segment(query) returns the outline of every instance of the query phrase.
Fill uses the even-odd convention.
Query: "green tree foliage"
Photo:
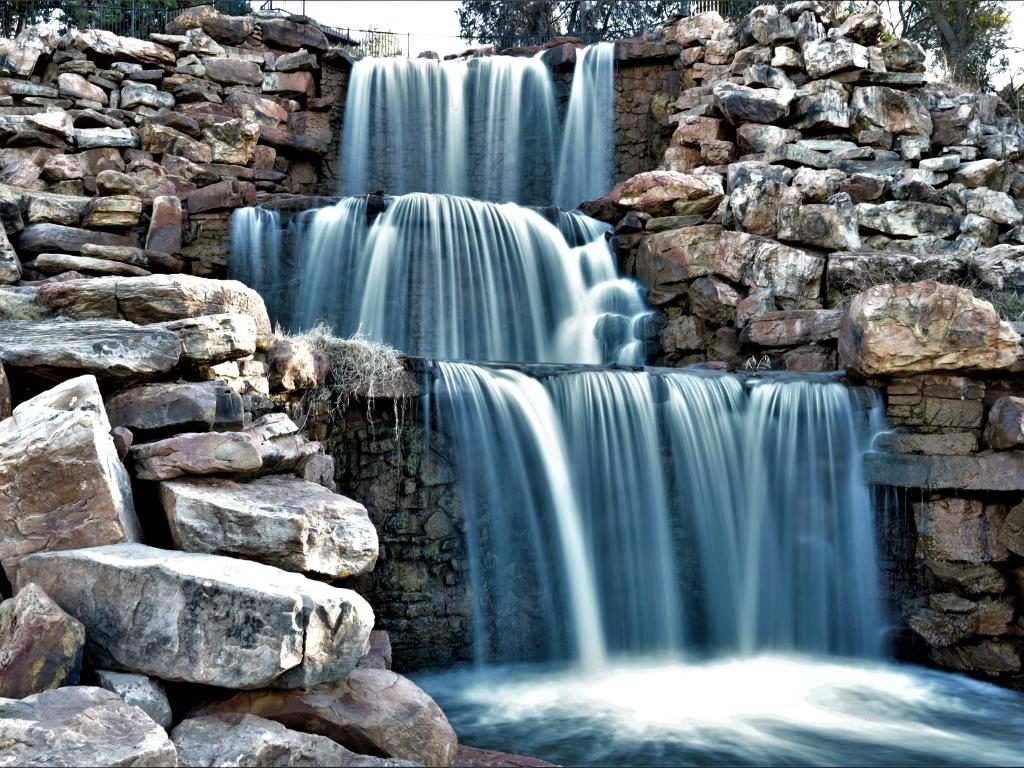
[[[927,51],[932,53],[950,80],[979,90],[990,89],[992,74],[1006,68],[1009,64],[1007,54],[1011,20],[1006,0],[888,0],[888,8],[897,35],[916,41]]]
[[[666,20],[679,8],[678,0],[520,0],[513,2],[506,0],[464,0],[459,10],[460,34],[465,39],[498,44],[502,47],[534,44],[543,36],[571,33],[608,37],[637,34],[646,27]]]

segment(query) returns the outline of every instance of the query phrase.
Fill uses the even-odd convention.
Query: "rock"
[[[1021,655],[1015,643],[1004,641],[984,640],[976,644],[932,649],[932,659],[941,665],[951,669],[975,673],[980,671],[994,674],[1019,672],[1021,668]]]
[[[937,434],[921,434],[889,432],[883,432],[876,436],[874,446],[875,450],[902,453],[937,455],[970,455],[978,450],[978,439],[972,432],[949,432]]]
[[[881,86],[866,86],[855,88],[850,103],[852,118],[851,128],[855,131],[878,129],[894,134],[907,134],[928,137],[932,132],[932,121],[928,110],[912,93]]]
[[[838,193],[830,198],[827,204],[794,204],[788,201],[780,208],[778,216],[779,222],[777,235],[779,239],[796,241],[832,250],[858,250],[861,246],[858,224],[858,207],[846,193]]]
[[[810,202],[824,203],[827,199],[839,192],[842,182],[846,177],[841,172],[834,169],[824,170],[815,170],[805,167],[799,167],[794,176],[790,186],[799,191],[803,200]]]
[[[116,60],[129,60],[145,64],[165,64],[174,65],[176,59],[175,52],[168,47],[151,42],[131,37],[120,37],[109,31],[97,29],[77,30],[73,29],[69,34],[71,47],[89,53],[101,58],[112,58]]]
[[[94,198],[86,207],[83,213],[83,219],[82,226],[90,228],[131,228],[137,224],[142,210],[142,202],[139,198],[128,195],[111,196]]]
[[[126,81],[122,86],[120,92],[120,101],[119,105],[121,109],[129,109],[141,106],[149,107],[153,109],[172,108],[176,105],[174,96],[166,91],[159,90],[153,85],[149,83],[141,83]]]
[[[81,218],[81,212],[84,207],[77,203],[57,198],[45,197],[37,197],[28,201],[27,220],[29,224],[50,223],[65,225],[77,228]]]
[[[964,369],[985,370],[1005,368],[1014,364],[1020,356],[1020,336],[1006,323],[1001,321],[991,304],[974,298],[969,290],[927,280],[907,285],[879,285],[855,296],[843,320],[839,340],[839,354],[843,366],[869,375]]]
[[[986,186],[995,174],[1001,170],[1003,163],[994,159],[987,158],[973,161],[961,163],[952,174],[951,180],[955,183],[959,183],[970,189]]]
[[[723,120],[699,116],[683,115],[679,121],[671,139],[672,145],[696,145],[705,140],[724,140],[729,138],[729,132]]]
[[[932,647],[943,647],[952,645],[975,634],[978,622],[977,616],[972,613],[948,613],[925,607],[917,607],[908,612],[905,619],[908,626]]]
[[[269,377],[272,390],[289,392],[298,389],[309,389],[317,386],[318,382],[313,347],[308,341],[296,338],[277,337],[268,352]]]
[[[56,135],[68,143],[74,142],[73,123],[69,114],[63,110],[55,109],[54,110],[29,116],[29,121],[37,127]]]
[[[375,630],[371,632],[367,648],[358,665],[362,667],[390,670],[392,666],[392,648],[388,632],[383,630]]]
[[[129,264],[152,270],[179,272],[184,266],[181,260],[163,253],[134,247],[87,244],[83,244],[81,248],[82,255],[105,261]]]
[[[260,133],[260,126],[256,123],[233,119],[203,128],[203,142],[210,146],[213,162],[241,165],[248,165],[253,157]]]
[[[146,249],[171,254],[175,254],[181,251],[182,243],[182,208],[180,200],[175,196],[161,196],[154,197],[151,217],[146,242]]]
[[[210,705],[200,710],[198,715],[245,713],[274,720],[284,725],[322,735],[358,753],[405,759],[432,766],[450,766],[455,758],[458,740],[442,711],[430,697],[411,681],[390,671],[357,667],[343,680],[304,691],[257,691],[239,694],[226,701]]]
[[[204,57],[203,64],[206,68],[206,77],[212,80],[227,84],[260,85],[263,79],[262,73],[259,65],[253,62],[234,58],[222,58]]]
[[[867,48],[848,39],[831,38],[829,39],[811,40],[804,44],[802,54],[807,74],[813,79],[824,78],[834,72],[850,69],[867,69],[869,65]]]
[[[139,138],[133,129],[127,128],[86,128],[82,129],[76,128],[74,132],[75,142],[80,150],[123,147],[130,148],[135,148],[139,146]]]
[[[894,200],[879,204],[860,203],[857,207],[858,218],[861,226],[888,234],[913,237],[928,234],[940,237],[949,237],[959,232],[960,222],[956,213],[949,207],[918,202]]]
[[[262,468],[263,463],[257,443],[246,435],[235,432],[221,433],[186,433],[154,442],[132,446],[131,453],[134,463],[136,478],[148,480],[165,480],[189,474],[194,475],[253,472]]]
[[[795,310],[768,312],[750,320],[744,327],[740,338],[743,343],[766,347],[795,346],[812,342],[819,343],[835,339],[838,335],[840,322],[843,315],[843,310],[830,309],[826,310]]]
[[[998,450],[1013,448],[1024,443],[1024,398],[1006,396],[998,399],[993,405],[989,413],[987,426],[985,432],[985,439],[989,447]]]
[[[1013,553],[1019,555],[1024,554],[1024,504],[1019,504],[1010,510],[1003,523],[999,540],[1000,544]]]
[[[916,72],[924,69],[925,54],[920,44],[901,38],[884,42],[879,45],[886,69],[892,72]]]
[[[788,115],[790,105],[794,97],[794,92],[790,90],[780,90],[773,88],[751,88],[724,81],[714,86],[715,101],[718,108],[730,123],[737,124],[746,122],[767,123],[775,123]]]
[[[150,122],[143,124],[140,135],[142,149],[155,155],[171,154],[180,156],[197,163],[207,163],[212,161],[212,151],[210,147],[172,128]]]
[[[623,208],[638,210],[657,216],[676,214],[708,214],[717,207],[724,194],[718,176],[698,176],[672,171],[652,171],[639,174],[617,184],[608,195],[614,204]]]
[[[49,181],[54,182],[67,180],[80,179],[85,175],[81,160],[78,155],[55,155],[47,159],[43,166],[42,176]]]
[[[171,370],[177,363],[180,351],[180,342],[174,333],[158,328],[149,328],[118,320],[97,320],[71,321],[59,319],[0,322],[0,355],[6,367],[34,377],[57,380],[82,373],[92,374],[108,382],[126,382],[153,376]]]
[[[318,51],[326,51],[329,46],[329,42],[323,32],[315,25],[291,20],[286,18],[271,18],[258,21],[264,44],[289,50],[297,50],[303,48]]]
[[[704,349],[706,345],[705,338],[705,329],[702,321],[698,318],[688,315],[670,318],[661,336],[662,345],[667,353],[679,353],[692,352]]]
[[[866,46],[872,46],[876,44],[884,31],[884,20],[876,2],[872,3],[862,12],[852,14],[835,29],[836,38],[848,38]]]
[[[13,578],[16,565],[25,555],[44,550],[69,549],[142,539],[136,517],[128,475],[118,459],[96,382],[90,375],[69,380],[16,406],[11,417],[0,422],[0,495],[19,502],[0,506],[0,561],[9,578]],[[63,337],[55,335],[52,340],[58,344]]]
[[[730,184],[730,193],[728,201],[729,212],[739,229],[761,235],[774,236],[778,234],[783,211],[797,210],[802,205],[801,193],[787,185],[783,179],[772,177],[766,174],[757,173],[742,183]],[[765,166],[786,171],[787,177],[792,172],[779,166]],[[730,166],[730,175],[742,163],[737,163]]]
[[[45,274],[56,275],[73,271],[88,274],[102,275],[145,276],[151,274],[148,270],[128,264],[107,260],[64,254],[41,254],[29,265],[34,269]]]
[[[714,263],[714,271],[729,279],[755,289],[768,289],[784,309],[812,308],[820,305],[820,287],[825,261],[823,257],[801,249],[790,247],[769,239],[741,232],[724,231],[721,237],[721,246]]]
[[[962,282],[967,273],[967,265],[963,259],[941,255],[920,255],[887,251],[874,251],[862,250],[855,252],[839,252],[830,254],[828,258],[826,283],[829,289],[828,302],[835,307],[843,303],[844,298],[880,284],[888,282],[909,283],[925,280],[933,280],[944,283],[955,284]]]
[[[176,16],[168,20],[165,26],[165,31],[172,35],[180,35],[192,29],[200,29],[206,19],[219,15],[215,7],[211,6],[193,6],[187,8]]]
[[[45,252],[62,252],[79,253],[84,244],[112,245],[117,246],[130,246],[135,244],[134,239],[126,236],[109,233],[91,231],[55,224],[41,223],[32,224],[21,231],[17,239],[17,248],[20,254],[37,254]]]
[[[742,297],[739,292],[727,283],[713,276],[697,278],[689,287],[689,306],[692,314],[716,325],[725,325],[734,323],[736,316],[736,308]]]
[[[737,142],[742,152],[758,153],[773,149],[798,141],[801,136],[800,132],[792,129],[782,128],[776,126],[757,123],[744,123],[736,128]]]
[[[17,40],[0,38],[0,72],[20,77],[28,77],[33,73],[40,56],[43,52],[40,47],[20,44]]]
[[[161,483],[160,496],[176,546],[184,551],[223,554],[255,560],[289,570],[323,575],[333,578],[344,578],[371,570],[376,561],[378,548],[376,532],[362,505],[328,491],[321,486],[291,476],[270,476],[244,483],[227,480],[174,480]]]
[[[179,724],[171,735],[184,766],[239,766],[262,765],[314,766],[415,766],[419,763],[360,755],[352,752],[326,737],[288,729],[274,721],[246,714],[223,714],[188,719]]]
[[[205,365],[215,365],[222,362],[252,355],[256,350],[256,325],[252,317],[240,314],[224,313],[160,323],[160,327],[177,333],[181,339],[182,347],[180,360],[196,366]]]
[[[982,188],[967,190],[965,194],[967,211],[991,219],[997,223],[1012,226],[1016,226],[1024,221],[1024,217],[1013,199],[1007,193]]]
[[[58,76],[58,87],[60,96],[74,100],[85,100],[94,102],[104,105],[108,104],[108,93],[98,86],[91,83],[80,75],[72,73],[63,73]]]
[[[220,182],[203,187],[188,194],[184,200],[190,214],[194,214],[210,210],[228,208],[235,208],[256,203],[255,188],[253,184],[232,179],[226,179]]]
[[[686,282],[693,278],[710,275],[719,254],[722,229],[716,225],[701,225],[647,235],[642,238],[636,257],[636,278],[650,290],[649,300],[655,305],[664,303],[686,290]]]
[[[308,71],[318,70],[320,68],[319,61],[316,56],[303,49],[296,52],[283,54],[277,57],[274,62],[274,69],[279,72]],[[574,52],[576,49],[569,46]]]
[[[176,432],[231,428],[242,421],[243,412],[241,398],[224,382],[209,381],[148,384],[125,389],[107,398],[105,406],[112,425],[129,428],[137,440],[152,439],[158,435]]]
[[[177,765],[176,751],[165,731],[141,710],[124,702],[113,693],[96,687],[77,686],[49,690],[20,700],[0,699],[0,743],[4,744],[4,761],[11,765],[67,766],[82,765],[173,767]]]
[[[906,488],[948,489],[958,491],[1024,491],[1024,460],[1014,452],[985,453],[972,456],[936,456],[869,452],[864,455],[863,465],[865,481],[869,484]]]
[[[21,278],[21,263],[2,226],[0,226],[0,283],[17,283]]]
[[[226,45],[237,46],[246,40],[253,32],[255,28],[255,19],[250,16],[233,16],[218,14],[202,20],[202,30],[219,42]]]
[[[311,99],[315,94],[315,83],[310,73],[305,71],[296,72],[270,72],[263,74],[261,82],[261,90],[265,93],[275,94],[287,98],[304,98]]]
[[[0,603],[0,698],[18,699],[63,685],[76,685],[79,679],[85,635],[84,626],[69,616],[35,584],[29,584],[13,597]]]
[[[261,564],[225,557],[160,550],[135,543],[36,555],[24,559],[18,571],[19,585],[35,580],[87,628],[86,657],[97,667],[128,670],[171,680],[234,688],[257,688],[271,685],[304,687],[340,680],[354,668],[366,645],[373,622],[373,611],[359,595]],[[102,602],[94,599],[95,593],[104,595]]]
[[[95,670],[98,686],[112,692],[128,704],[137,707],[143,711],[166,731],[170,730],[172,722],[172,714],[169,702],[163,687],[158,681],[144,675],[103,670]]]
[[[793,111],[794,127],[804,130],[848,130],[850,125],[850,112],[846,102],[848,98],[844,90],[837,90],[828,89],[799,96]]]
[[[237,281],[208,279],[189,275],[154,275],[146,278],[102,278],[90,280],[73,280],[40,286],[36,296],[37,303],[74,318],[119,317],[136,322],[151,323],[227,313],[248,315],[254,320],[257,332],[257,349],[269,349],[272,337],[270,321],[263,301],[259,294]]]
[[[1006,548],[999,542],[999,533],[1006,515],[1006,508],[996,505],[985,505],[981,501],[958,498],[940,498],[924,501],[913,505],[919,548],[928,559],[981,563],[1005,560],[1008,554]]]

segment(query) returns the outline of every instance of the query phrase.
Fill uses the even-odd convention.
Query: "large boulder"
[[[705,215],[714,211],[724,196],[721,180],[717,175],[703,175],[699,176],[673,171],[651,171],[638,174],[616,185],[609,194],[611,201],[620,208],[640,210],[655,216],[696,214]]]
[[[771,239],[743,232],[723,231],[721,245],[714,264],[715,272],[735,282],[739,282],[753,289],[769,289],[781,307],[788,309],[814,308],[820,306],[821,282],[825,261],[822,256],[803,249],[788,246]]]
[[[181,362],[194,366],[215,365],[225,361],[253,355],[257,347],[257,333],[255,320],[249,315],[234,313],[222,313],[159,323],[159,327],[177,333],[181,340]]]
[[[826,39],[810,40],[804,44],[802,52],[804,64],[808,75],[813,79],[824,78],[834,72],[850,69],[866,69],[869,63],[867,47],[847,39]]]
[[[148,480],[165,480],[186,475],[200,475],[256,472],[264,466],[259,444],[247,434],[237,432],[185,433],[153,442],[132,446],[131,451],[136,478]]]
[[[262,34],[262,40],[264,44],[289,50],[297,50],[303,48],[318,51],[325,51],[329,46],[329,42],[321,29],[316,25],[286,18],[272,18],[268,19],[260,19],[258,23]]]
[[[176,61],[175,53],[171,48],[145,40],[131,37],[121,37],[107,30],[95,29],[73,29],[69,34],[71,47],[94,55],[101,59],[108,58],[133,61],[144,64],[169,65],[173,66]]]
[[[181,479],[161,482],[160,496],[176,547],[185,551],[216,553],[257,560],[288,570],[313,573],[334,578],[344,578],[371,570],[377,558],[378,544],[376,532],[363,505],[293,476],[270,476],[243,483],[221,479]]]
[[[372,609],[358,594],[258,563],[212,555],[166,551],[138,544],[119,545],[33,555],[22,560],[17,575],[18,587],[33,581],[45,589],[59,605],[85,625],[87,634],[86,657],[96,667],[137,672],[167,680],[192,682],[231,688],[302,687],[340,680],[354,668],[365,648],[374,619]]]
[[[20,558],[32,553],[141,540],[141,531],[136,518],[128,475],[118,458],[95,377],[83,376],[66,382],[16,406],[12,417],[0,422],[0,495],[10,502],[0,506],[0,562],[11,578]]]
[[[975,499],[953,498],[935,498],[924,500],[913,505],[918,541],[918,547],[926,559],[974,563],[986,563],[1006,560],[1008,553],[999,536],[1007,512],[1004,506],[987,504]]]
[[[0,603],[0,698],[21,698],[63,685],[76,685],[79,677],[86,631],[81,623],[69,616],[36,585],[29,583],[14,597]]]
[[[224,382],[216,381],[148,384],[125,389],[106,399],[106,409],[112,425],[129,428],[137,440],[144,440],[174,432],[220,429],[230,429],[241,426],[243,418],[242,398]]]
[[[157,681],[144,675],[97,669],[95,675],[99,686],[114,693],[127,703],[141,709],[163,728],[169,731],[172,723],[172,712],[164,687]]]
[[[17,235],[17,251],[24,256],[48,252],[64,252],[79,253],[84,245],[89,244],[113,246],[132,246],[137,245],[135,237],[87,230],[76,227],[50,223],[32,223]]]
[[[943,238],[953,236],[959,231],[960,219],[953,209],[945,206],[912,201],[898,201],[894,200],[879,204],[860,203],[857,207],[860,226],[890,235],[917,237],[921,235],[932,235]]]
[[[928,137],[932,134],[932,119],[926,106],[914,93],[881,86],[855,87],[850,103],[852,119],[852,127],[855,132],[865,130],[877,130],[895,134],[905,134]]]
[[[0,699],[0,740],[4,765],[65,766],[131,766],[141,768],[164,766],[172,768],[178,764],[175,747],[164,730],[137,707],[129,705],[113,693],[97,687],[77,686],[49,690],[20,700]]]
[[[650,290],[649,300],[654,304],[663,304],[686,291],[688,282],[694,278],[710,275],[719,256],[722,230],[719,225],[701,225],[654,233],[644,236],[637,251],[635,273],[639,281]]]
[[[188,275],[154,275],[149,277],[133,278],[112,277],[86,280],[72,280],[40,286],[35,299],[41,304],[74,318],[118,317],[137,323],[152,323],[226,313],[246,314],[253,318],[257,332],[257,347],[262,350],[269,349],[273,337],[270,321],[262,296],[238,281],[210,279]]]
[[[743,343],[764,347],[795,346],[812,342],[822,343],[834,340],[838,333],[843,311],[834,309],[824,310],[795,310],[768,312],[751,319],[744,327],[740,338]]]
[[[272,391],[282,391],[287,392],[299,389],[310,389],[318,384],[316,353],[309,341],[299,338],[277,337],[267,355],[267,361],[269,369],[268,376]]]
[[[929,281],[903,285],[878,285],[856,296],[843,319],[839,340],[840,361],[845,367],[868,375],[918,373],[931,371],[964,369],[985,370],[1008,368],[1020,358],[1020,337],[1007,322],[1001,322],[992,304],[975,298],[969,290]]]
[[[239,694],[228,700],[205,707],[198,714],[246,713],[274,720],[286,726],[325,736],[357,753],[405,759],[432,766],[451,766],[458,747],[456,735],[442,711],[428,695],[411,681],[391,671],[359,667],[343,680],[307,690],[281,691],[257,691]]]
[[[388,759],[357,754],[324,736],[289,729],[275,721],[246,714],[221,714],[188,719],[180,723],[172,732],[172,737],[183,765],[206,768],[282,765],[313,768],[317,766],[357,766],[369,768],[381,768],[393,766],[415,766],[419,763],[395,759]]]
[[[237,119],[216,123],[203,128],[203,142],[210,147],[213,162],[240,165],[244,166],[249,164],[253,158],[260,133],[260,124]]]
[[[795,94],[794,90],[770,88],[753,88],[724,81],[714,86],[714,96],[717,107],[732,124],[739,124],[748,122],[761,123],[775,123],[787,116]]]
[[[82,320],[44,319],[0,322],[0,357],[8,368],[36,378],[60,380],[70,375],[91,374],[109,382],[126,382],[154,376],[171,370],[179,362],[180,342],[175,333],[163,329],[146,327],[122,320]]]

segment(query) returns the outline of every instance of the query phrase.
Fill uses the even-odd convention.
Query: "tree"
[[[645,27],[665,21],[678,10],[678,0],[521,0],[515,3],[504,0],[464,0],[459,10],[460,34],[463,39],[498,44],[501,48],[541,43],[546,36],[573,33],[599,38],[638,35]]]
[[[916,41],[927,51],[933,54],[949,79],[979,90],[990,89],[992,72],[1008,67],[1007,47],[1011,21],[1005,0],[888,0],[895,32],[899,36]]]

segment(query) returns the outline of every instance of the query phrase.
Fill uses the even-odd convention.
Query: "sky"
[[[459,39],[459,26],[456,12],[461,4],[458,0],[274,0],[274,7],[296,13],[303,13],[328,26],[356,29],[374,29],[397,32],[403,38],[401,46],[414,56],[422,51],[431,50],[441,54],[460,53],[468,47],[467,42]],[[1010,46],[1019,50],[1010,53],[1010,65],[1006,71],[997,73],[994,79],[998,87],[1005,85],[1012,77],[1015,82],[1024,84],[1024,0],[1008,0],[1013,23]]]

